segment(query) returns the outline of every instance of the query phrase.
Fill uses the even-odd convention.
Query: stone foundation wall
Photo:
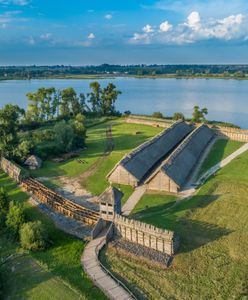
[[[174,255],[177,250],[179,246],[179,240],[177,236],[176,236],[174,232],[154,227],[154,226],[137,221],[129,219],[119,215],[117,215],[114,221],[115,229],[115,234],[120,237],[131,242],[142,245],[160,252],[165,253],[169,255]]]

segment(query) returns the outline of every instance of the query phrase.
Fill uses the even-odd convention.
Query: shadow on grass
[[[177,228],[177,232],[180,237],[180,244],[179,253],[186,253],[206,245],[219,239],[224,236],[229,235],[232,231],[230,230],[211,223],[201,221],[186,219],[179,221]]]
[[[209,195],[207,196],[197,195],[189,199],[175,205],[175,202],[167,203],[163,205],[159,205],[155,207],[144,209],[132,215],[132,217],[146,223],[162,228],[175,231],[179,235],[181,242],[180,252],[189,252],[193,250],[216,240],[223,236],[228,235],[231,231],[213,224],[192,220],[190,217],[195,209],[203,209],[219,198],[219,195]]]
[[[221,161],[222,161],[223,158],[225,153],[225,149],[228,143],[228,140],[226,139],[220,139],[216,141],[212,147],[212,148],[207,157],[203,163],[197,177],[200,178],[201,174],[202,175],[212,167]]]

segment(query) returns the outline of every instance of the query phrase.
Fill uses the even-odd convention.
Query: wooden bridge
[[[72,218],[77,221],[86,223],[90,225],[94,225],[98,220],[100,218],[100,214],[98,212],[91,210],[73,202],[70,200],[65,198],[61,195],[48,188],[44,185],[38,181],[32,178],[28,178],[21,183],[22,188],[27,192],[36,198],[39,202],[44,204],[56,211],[68,217]]]

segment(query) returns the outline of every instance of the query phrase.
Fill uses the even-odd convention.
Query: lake
[[[220,120],[237,124],[243,128],[248,129],[248,80],[242,80],[203,79],[157,79],[117,78],[114,79],[104,79],[98,80],[101,84],[105,85],[109,82],[113,82],[122,93],[117,103],[117,109],[121,111],[129,110],[133,113],[144,114],[150,114],[156,111],[160,111],[166,116],[172,115],[175,112],[182,112],[188,117],[190,117],[194,106],[207,107],[209,110],[208,120]],[[89,92],[89,83],[94,80],[53,79],[49,80],[33,80],[29,81],[25,80],[0,81],[0,107],[8,103],[17,104],[25,109],[27,105],[26,93],[35,91],[40,87],[49,87],[53,86],[59,89],[68,87],[72,87],[78,92],[84,92],[85,94]]]

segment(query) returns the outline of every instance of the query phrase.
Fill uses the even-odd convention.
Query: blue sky
[[[0,0],[0,65],[19,64],[68,64],[77,65],[111,63],[127,64],[144,63],[148,64],[157,63],[165,64],[216,63],[248,63],[248,0],[175,0],[160,0],[156,1],[146,0],[58,0]]]

